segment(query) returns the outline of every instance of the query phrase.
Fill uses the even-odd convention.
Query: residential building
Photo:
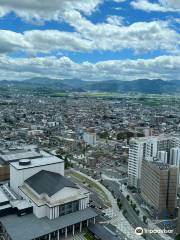
[[[152,161],[158,157],[163,157],[163,161],[165,162],[169,160],[170,149],[178,145],[178,141],[179,142],[177,137],[160,135],[156,137],[133,138],[130,140],[129,147],[128,171],[128,184],[133,187],[138,188],[140,187],[141,175],[141,170],[142,160]]]
[[[154,209],[154,214],[155,212],[156,217],[165,217],[168,215],[173,215],[175,212],[176,203],[177,185],[177,173],[178,175],[177,167],[173,166],[171,166],[162,162],[156,161],[149,161],[143,160],[142,165],[142,169],[141,190],[141,194],[143,198],[148,205]]]
[[[90,145],[95,145],[96,143],[96,133],[94,128],[90,128],[86,130],[83,135],[83,139],[85,142],[86,143]]]

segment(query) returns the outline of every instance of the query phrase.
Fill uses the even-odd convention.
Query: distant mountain
[[[180,93],[180,81],[176,80],[169,81],[165,81],[160,79],[152,80],[146,79],[142,79],[131,81],[121,81],[117,80],[101,81],[84,81],[80,79],[66,79],[62,80],[46,78],[32,78],[27,80],[19,81],[0,81],[0,89],[3,89],[4,91],[11,90],[30,92],[34,92],[53,93],[63,91],[73,92],[74,91],[78,92],[87,91],[110,92],[125,92],[123,93],[132,92],[136,92],[150,94],[161,94],[165,93],[167,94]]]
[[[73,88],[77,89],[78,88],[85,88],[86,87],[88,82],[86,81],[84,81],[80,79],[64,79],[62,82],[67,85],[72,87]]]
[[[103,82],[98,82],[94,83],[87,88],[90,90],[95,90],[111,92],[131,92],[150,93],[166,93],[171,92],[177,90],[176,88],[176,84],[167,81],[159,80],[160,79],[155,80],[141,79],[142,80],[126,81],[115,81],[115,80]],[[179,92],[180,90],[180,85],[179,87]]]

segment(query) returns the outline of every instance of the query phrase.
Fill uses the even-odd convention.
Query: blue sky
[[[122,80],[132,80],[142,78],[172,80],[176,79],[180,81],[180,53],[179,49],[180,37],[179,33],[180,29],[180,1],[176,0],[68,0],[25,0],[21,1],[15,0],[1,0],[0,7],[0,79],[14,80],[19,80],[34,77],[46,77],[62,79],[67,78],[80,78],[86,80],[107,80],[111,79]]]

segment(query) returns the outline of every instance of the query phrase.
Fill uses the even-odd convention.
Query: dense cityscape
[[[117,97],[84,97],[75,93],[68,97],[66,96],[57,97],[14,94],[8,96],[2,95],[0,99],[1,133],[0,165],[1,197],[1,233],[2,239],[61,239],[65,238],[80,239],[94,239],[97,234],[97,239],[104,239],[106,235],[115,239],[165,239],[173,239],[180,230],[178,214],[179,195],[178,187],[180,183],[179,172],[180,150],[180,128],[179,113],[180,101],[179,97],[153,95],[129,94]],[[143,235],[136,235],[134,230],[138,228],[144,229]],[[58,226],[58,218],[61,223],[65,221],[64,225]],[[147,232],[154,229],[157,231],[152,234]],[[70,217],[68,220],[64,219],[66,215]],[[13,231],[17,228],[22,228],[18,231]],[[72,220],[70,214],[74,214]],[[49,228],[45,229],[47,223]]]
[[[180,0],[0,0],[0,240],[180,240]]]

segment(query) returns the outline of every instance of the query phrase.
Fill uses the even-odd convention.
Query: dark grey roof
[[[109,229],[111,228],[107,226],[109,225],[95,224],[96,225],[92,225],[87,228],[99,239],[102,240],[120,240],[120,239],[112,229]]]
[[[29,185],[33,190],[39,194],[45,193],[50,197],[65,187],[78,188],[75,184],[63,176],[57,173],[52,172],[48,171],[42,170],[26,180],[25,179],[25,183]]]
[[[11,215],[3,217],[0,218],[0,223],[1,221],[3,225],[10,236],[12,240],[31,240],[42,236],[64,228],[83,221],[93,218],[97,216],[97,214],[94,210],[90,208],[86,208],[86,209],[69,214],[52,220],[48,219],[47,217],[39,219],[34,216],[33,214],[25,215],[21,217],[19,217],[16,215]]]

